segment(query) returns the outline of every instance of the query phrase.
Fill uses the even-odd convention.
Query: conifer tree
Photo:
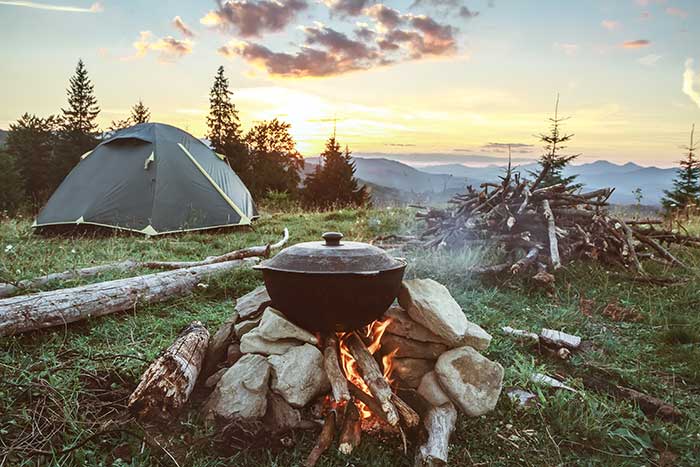
[[[249,164],[245,145],[241,137],[241,128],[237,109],[231,99],[232,93],[229,88],[229,83],[224,74],[224,67],[220,66],[215,77],[214,83],[210,92],[210,109],[207,119],[208,132],[206,136],[210,141],[212,148],[217,152],[224,155],[233,169],[244,180],[248,178]]]
[[[346,144],[345,152],[341,152],[340,146],[334,133],[326,143],[325,149],[320,156],[319,163],[312,174],[307,177],[303,193],[304,203],[308,206],[324,209],[329,209],[348,206],[363,206],[369,202],[369,194],[365,186],[359,186],[354,174],[356,169],[349,149]]]
[[[143,103],[141,99],[139,99],[139,102],[132,107],[131,114],[129,118],[130,122],[134,125],[149,122],[151,116],[150,111]]]
[[[664,191],[665,196],[662,200],[662,205],[669,211],[683,210],[692,205],[697,205],[700,201],[700,161],[696,156],[697,147],[694,141],[694,131],[695,125],[693,125],[691,131],[689,145],[684,147],[687,153],[684,159],[680,161],[680,167],[674,181],[673,190],[669,191]]]
[[[544,143],[544,154],[540,157],[539,162],[541,169],[538,177],[533,184],[533,188],[537,186],[550,186],[562,183],[570,187],[577,176],[575,175],[565,177],[562,170],[572,161],[581,155],[580,154],[568,155],[560,154],[566,148],[565,144],[575,135],[562,132],[562,124],[566,119],[558,116],[559,97],[557,94],[554,116],[548,120],[551,122],[549,134],[539,134],[540,141]],[[582,185],[574,185],[579,187]]]
[[[56,150],[55,173],[56,182],[60,182],[63,178],[79,161],[81,156],[88,151],[94,148],[97,142],[98,127],[96,119],[100,111],[94,92],[94,86],[91,81],[84,63],[81,58],[76,66],[75,73],[70,79],[67,91],[68,103],[68,109],[62,109],[62,125],[59,145]]]

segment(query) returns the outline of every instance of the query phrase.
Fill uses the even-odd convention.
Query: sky
[[[132,105],[140,99],[152,110],[152,120],[176,125],[201,138],[206,132],[209,91],[218,65],[224,65],[244,128],[275,116],[289,122],[302,155],[317,156],[335,126],[339,141],[356,153],[439,154],[440,163],[475,154],[505,158],[508,143],[515,157],[537,157],[542,149],[536,135],[547,130],[558,93],[566,131],[575,134],[567,150],[581,154],[580,162],[602,159],[667,167],[675,164],[688,142],[691,125],[700,119],[700,0],[419,0],[375,2],[368,0],[167,0],[64,0],[20,1],[0,0],[0,127],[5,129],[25,112],[47,117],[66,106],[65,88],[79,58],[85,61],[101,110],[98,121],[104,128],[113,120],[126,118]]]

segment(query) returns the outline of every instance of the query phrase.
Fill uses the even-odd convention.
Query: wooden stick
[[[548,233],[550,252],[550,257],[553,269],[555,270],[561,267],[561,262],[559,252],[558,241],[556,235],[556,226],[554,216],[550,207],[549,201],[545,199],[542,203],[545,219],[547,220],[548,228]]]
[[[403,422],[408,428],[413,428],[419,425],[420,419],[419,415],[405,402],[397,395],[394,393],[392,396],[392,401],[396,407]]]
[[[351,402],[346,405],[345,416],[341,430],[339,440],[339,445],[338,450],[343,454],[348,455],[360,444],[361,438],[361,420],[359,412],[354,402]]]
[[[386,415],[383,411],[378,401],[358,387],[354,383],[350,382],[349,389],[353,397],[361,402],[367,406],[372,413],[380,418],[387,423],[389,423]]]
[[[392,402],[392,391],[378,364],[357,334],[353,332],[347,336],[346,343],[358,366],[364,380],[372,394],[380,404],[382,412],[386,414],[388,423],[394,427],[399,421],[399,415],[395,406]]]
[[[310,453],[304,465],[307,467],[314,467],[322,455],[330,446],[335,436],[336,414],[332,409],[325,417],[323,427],[316,444]]]
[[[333,397],[337,404],[349,401],[351,398],[348,386],[348,382],[340,367],[338,351],[338,340],[335,334],[331,334],[326,337],[323,353],[323,362],[325,370],[331,385]]]
[[[134,308],[138,305],[157,303],[188,294],[203,280],[225,273],[249,263],[249,259],[232,261],[104,282],[66,289],[43,292],[8,298],[0,300],[0,337],[56,326],[63,326],[72,322]]]
[[[0,298],[7,297],[19,291],[40,288],[52,282],[81,278],[93,277],[108,271],[127,271],[139,269],[149,269],[172,270],[208,265],[251,257],[268,257],[271,250],[279,248],[285,244],[289,237],[288,229],[284,228],[283,238],[274,244],[269,244],[241,249],[218,256],[211,256],[201,261],[179,262],[154,261],[146,262],[141,262],[130,260],[78,269],[49,274],[31,279],[20,281],[14,284],[0,283]]]
[[[427,435],[426,441],[416,450],[415,467],[424,467],[443,466],[447,464],[448,459],[449,439],[455,427],[457,415],[456,409],[452,403],[448,402],[442,406],[430,408],[427,413],[423,422]]]
[[[143,421],[165,423],[172,422],[173,416],[178,414],[188,400],[198,378],[210,335],[208,331],[200,321],[194,321],[187,326],[170,346],[155,361],[150,364],[142,376],[139,384],[129,398],[128,407],[137,417]]]

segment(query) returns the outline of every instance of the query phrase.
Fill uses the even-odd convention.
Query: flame
[[[338,333],[341,364],[346,377],[350,382],[354,384],[366,393],[371,395],[369,388],[366,384],[361,375],[355,359],[350,352],[345,341],[352,333]],[[387,319],[383,321],[375,321],[366,327],[365,335],[369,340],[368,350],[373,356],[381,347],[381,339],[383,335],[390,323],[392,319]],[[398,349],[382,357],[383,373],[391,385],[390,375],[392,370],[392,364],[393,358]],[[362,419],[367,419],[373,416],[370,409],[360,401],[355,400],[359,412]]]

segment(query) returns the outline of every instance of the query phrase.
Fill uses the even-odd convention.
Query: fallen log
[[[57,326],[63,326],[69,323],[134,308],[139,305],[161,302],[190,293],[199,284],[206,279],[222,274],[255,261],[250,259],[225,262],[92,284],[66,289],[55,290],[8,298],[0,300],[0,337]]]
[[[7,297],[20,291],[40,288],[52,282],[82,278],[93,277],[108,271],[118,271],[122,272],[140,269],[173,270],[208,265],[251,257],[268,257],[271,251],[279,248],[285,244],[289,237],[289,230],[285,227],[282,239],[274,244],[270,244],[250,247],[230,252],[217,256],[211,256],[199,261],[180,262],[160,261],[149,261],[143,262],[128,260],[118,262],[49,274],[30,279],[20,281],[14,284],[6,283],[0,283],[0,298]]]
[[[347,334],[347,338],[346,343],[350,352],[355,359],[363,379],[372,394],[377,400],[381,406],[381,410],[386,416],[387,422],[394,427],[399,421],[399,415],[395,406],[392,402],[392,391],[378,364],[360,338],[356,333],[352,332]]]
[[[561,267],[561,263],[557,238],[555,220],[548,200],[544,199],[542,203],[544,215],[548,226],[548,234],[550,253],[550,259],[554,270],[555,270]]]
[[[173,416],[177,415],[187,402],[193,390],[200,372],[210,335],[208,331],[200,321],[194,321],[187,326],[167,349],[155,361],[150,364],[142,376],[140,382],[129,398],[128,407],[140,420],[147,422],[165,423],[172,422]]]
[[[348,386],[348,382],[340,367],[338,351],[338,338],[333,334],[326,337],[323,353],[323,360],[324,368],[331,385],[333,397],[336,403],[343,403],[349,401],[351,398]]]
[[[457,411],[452,403],[448,402],[440,406],[429,409],[423,421],[427,436],[427,440],[416,450],[415,467],[425,467],[442,466],[447,465],[449,445],[449,439],[455,427],[457,416]]]

